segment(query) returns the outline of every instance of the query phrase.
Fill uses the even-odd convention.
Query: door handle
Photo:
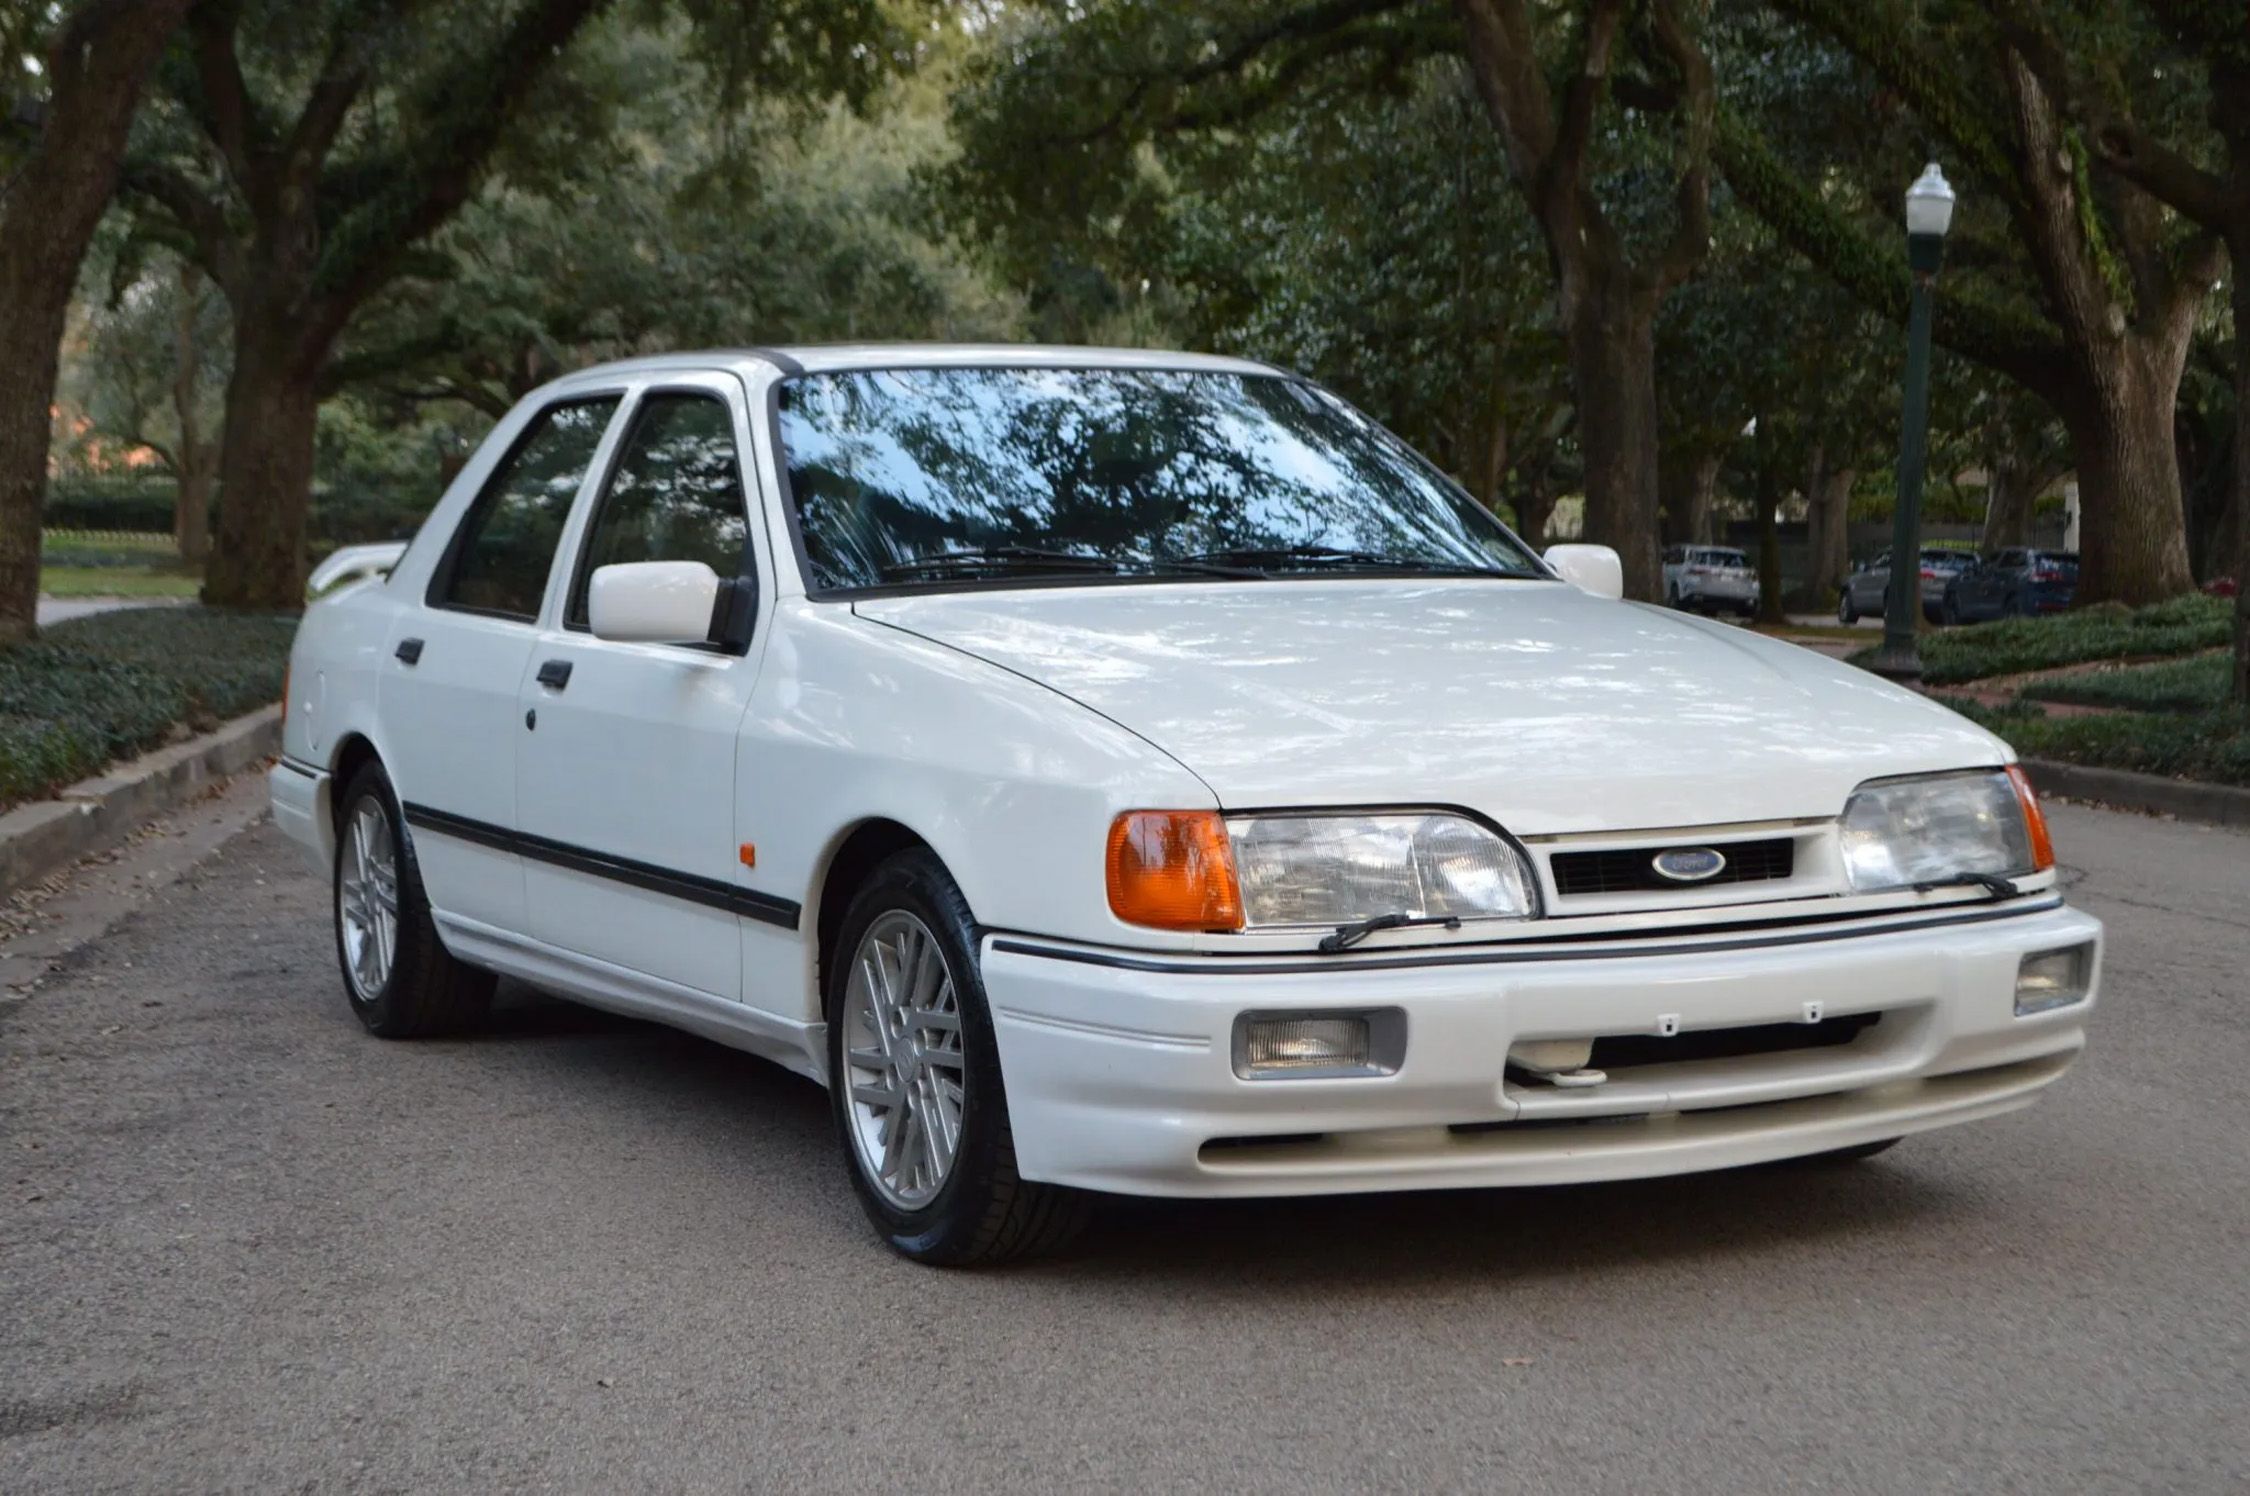
[[[394,651],[396,658],[409,667],[417,664],[423,651],[424,641],[419,638],[403,638],[397,644]]]
[[[566,687],[572,672],[572,661],[551,658],[540,665],[535,678],[540,685],[559,691]]]

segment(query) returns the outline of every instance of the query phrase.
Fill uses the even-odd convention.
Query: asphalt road
[[[488,1037],[391,1045],[364,1036],[339,995],[321,889],[262,821],[0,1013],[0,1490],[1460,1489],[1785,1491],[2243,1491],[2250,1469],[2250,837],[2066,807],[2055,818],[2081,901],[2111,922],[2109,990],[2087,1061],[2038,1107],[1843,1168],[1780,1168],[1634,1185],[1271,1204],[1120,1206],[1070,1259],[985,1274],[937,1273],[890,1257],[863,1229],[814,1087],[711,1044],[524,996]]]

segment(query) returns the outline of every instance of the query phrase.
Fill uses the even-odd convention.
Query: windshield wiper
[[[1462,922],[1458,916],[1417,916],[1401,912],[1393,912],[1337,926],[1334,931],[1319,942],[1317,949],[1324,953],[1334,953],[1348,949],[1371,934],[1384,930],[1431,926],[1458,931]]]
[[[965,571],[990,570],[1037,570],[1112,574],[1119,570],[1119,563],[1102,557],[1011,544],[957,549],[885,564],[880,571],[885,578],[902,578],[920,575],[945,575]]]
[[[1295,546],[1223,548],[1170,559],[1176,563],[1217,564],[1264,569],[1292,564],[1400,571],[1434,575],[1520,577],[1530,573],[1496,567],[1451,564],[1366,551],[1308,544]]]
[[[1228,565],[1194,558],[1102,557],[1014,544],[957,549],[886,564],[880,571],[887,580],[918,576],[940,576],[988,570],[1050,571],[1115,575],[1129,574],[1137,569],[1256,579],[1265,574],[1252,567]]]
[[[1959,887],[1978,887],[1983,889],[1995,900],[2020,896],[2023,892],[2014,881],[2000,876],[1978,872],[1966,872],[1944,878],[1912,884],[1914,892],[1925,893]]]

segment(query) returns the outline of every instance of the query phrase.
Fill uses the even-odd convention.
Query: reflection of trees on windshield
[[[1530,560],[1482,511],[1385,434],[1310,386],[1280,377],[1110,369],[944,369],[859,371],[800,377],[783,386],[781,426],[790,479],[816,587],[877,585],[886,566],[964,548],[1025,545],[1131,564],[1218,550],[1332,547],[1432,566],[1523,569]]]

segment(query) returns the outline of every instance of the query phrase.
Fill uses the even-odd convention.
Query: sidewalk
[[[60,598],[42,594],[37,601],[35,620],[38,627],[42,628],[71,619],[128,608],[186,606],[192,599],[168,597],[89,596]]]

